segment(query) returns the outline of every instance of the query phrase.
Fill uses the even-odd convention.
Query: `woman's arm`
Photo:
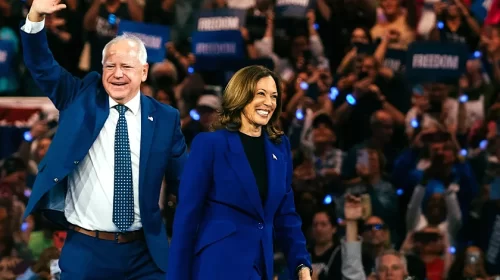
[[[191,273],[194,254],[194,248],[197,236],[198,225],[202,216],[204,201],[211,186],[212,179],[213,151],[213,142],[212,133],[199,133],[192,142],[190,155],[186,163],[179,190],[178,203],[173,225],[173,235],[169,254],[168,265],[169,269],[167,279],[172,280],[183,279],[188,280],[192,279]]]
[[[296,270],[299,265],[304,265],[310,268],[311,264],[310,256],[306,249],[306,242],[301,227],[302,222],[299,215],[297,214],[294,203],[294,195],[291,187],[293,171],[293,162],[292,160],[289,141],[287,137],[283,136],[283,143],[285,147],[287,156],[285,164],[286,164],[286,193],[279,205],[274,219],[275,235],[275,240],[278,246],[283,249],[283,251],[287,259],[290,275],[296,275]]]

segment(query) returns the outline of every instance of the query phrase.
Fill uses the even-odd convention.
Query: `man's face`
[[[380,262],[377,273],[378,280],[403,280],[405,275],[404,266],[402,261],[400,257],[393,255],[389,254],[381,257]]]
[[[333,239],[333,235],[336,231],[336,227],[332,224],[327,214],[323,212],[316,213],[313,219],[313,225],[312,231],[313,229],[313,235],[316,243],[320,244],[324,244],[332,241]]]
[[[197,110],[200,116],[199,123],[206,129],[208,129],[214,122],[217,118],[217,111],[214,109],[207,107],[204,106],[197,109]]]
[[[103,65],[103,72],[102,81],[106,91],[112,99],[121,104],[125,104],[138,94],[140,89],[141,83],[146,80],[148,71],[148,64],[141,64],[139,57],[139,45],[133,41],[127,40],[123,40],[109,46],[106,52]]]
[[[388,239],[388,233],[384,223],[379,217],[372,216],[365,221],[363,235],[363,240],[368,243],[372,245],[377,246],[384,244]]]

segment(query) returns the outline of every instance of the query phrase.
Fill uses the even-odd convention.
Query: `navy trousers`
[[[145,280],[166,280],[166,273],[159,269],[150,255],[145,241],[140,240],[127,243],[118,243],[91,237],[74,231],[69,231],[60,256],[59,265],[61,269],[61,280],[97,280],[101,279],[114,280],[134,280],[138,279]]]

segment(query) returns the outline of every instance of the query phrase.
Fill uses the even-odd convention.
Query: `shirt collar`
[[[139,91],[130,101],[125,104],[124,104],[133,115],[137,115],[140,109],[140,97],[141,93]],[[112,108],[117,105],[119,104],[109,96],[109,107]]]

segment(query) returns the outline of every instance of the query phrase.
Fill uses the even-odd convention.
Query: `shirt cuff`
[[[38,33],[43,30],[43,29],[45,25],[45,18],[40,22],[33,22],[29,20],[28,16],[27,14],[25,23],[21,28],[21,30],[29,34],[34,34]]]

